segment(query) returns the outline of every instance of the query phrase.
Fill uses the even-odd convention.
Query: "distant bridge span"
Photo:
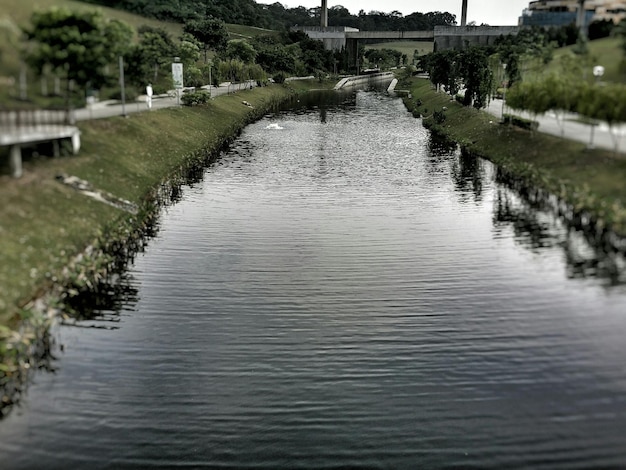
[[[395,39],[413,40],[434,41],[435,36],[434,31],[360,31],[356,32],[346,32],[345,36],[347,40],[354,39],[354,40],[365,39],[378,39],[382,40]]]
[[[434,42],[434,51],[452,49],[462,49],[468,45],[491,45],[498,37],[518,33],[520,28],[516,26],[436,26],[434,31],[362,31],[349,27],[317,27],[306,26],[292,28],[306,33],[310,38],[323,41],[326,49],[339,50],[345,48],[351,51],[356,51],[356,45],[359,40],[406,40]]]

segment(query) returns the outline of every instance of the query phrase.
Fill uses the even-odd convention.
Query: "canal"
[[[184,188],[181,200],[163,210],[158,232],[120,280],[117,297],[95,317],[57,328],[54,371],[36,372],[22,402],[0,424],[0,469],[266,468],[271,469],[372,468],[523,468],[534,469],[617,468],[626,466],[626,292],[620,262],[587,244],[582,234],[568,228],[551,211],[533,205],[497,181],[495,168],[488,162],[461,155],[455,147],[434,137],[405,110],[400,100],[382,93],[354,92],[311,103],[302,100],[249,126],[199,181]]]

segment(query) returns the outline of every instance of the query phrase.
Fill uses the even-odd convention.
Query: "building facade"
[[[520,26],[564,26],[572,23],[576,23],[578,15],[578,6],[580,2],[577,0],[539,0],[530,2],[529,7],[523,11],[522,15],[519,19]],[[584,26],[587,27],[592,22],[598,20],[609,20],[617,23],[626,17],[626,0],[585,0]]]

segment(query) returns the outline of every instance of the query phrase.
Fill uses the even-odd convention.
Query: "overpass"
[[[490,45],[494,43],[495,39],[503,35],[517,34],[520,28],[516,26],[466,26],[468,0],[462,0],[461,26],[438,26],[432,31],[360,31],[356,28],[346,27],[328,27],[328,13],[327,0],[321,0],[321,22],[319,27],[295,27],[291,29],[305,32],[310,38],[322,41],[328,50],[341,50],[345,48],[351,57],[355,59],[359,40],[412,40],[434,42],[434,51],[453,49],[461,49],[469,45]]]
[[[305,32],[310,38],[322,41],[328,50],[341,50],[345,48],[351,55],[356,53],[358,40],[406,40],[434,42],[434,51],[453,49],[462,49],[468,45],[492,45],[498,37],[519,33],[520,27],[516,26],[436,26],[434,31],[361,31],[355,28],[348,27],[324,26],[315,27],[305,26],[298,26],[291,29]]]

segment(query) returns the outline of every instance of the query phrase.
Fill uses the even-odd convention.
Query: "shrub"
[[[110,90],[106,90],[103,94],[103,99],[108,99],[121,100],[121,87],[117,87]],[[124,92],[125,100],[130,101],[134,101],[140,94],[136,88],[132,86],[126,86]]]
[[[433,114],[433,118],[436,124],[442,124],[444,121],[445,123],[446,117],[445,113],[442,109],[442,111],[435,111]]]
[[[503,123],[513,125],[520,128],[528,130],[533,131],[537,130],[540,124],[536,121],[531,120],[512,115],[508,114],[505,114]]]
[[[286,78],[287,78],[286,73],[281,71],[277,73],[272,77],[275,83],[280,84],[284,83]]]
[[[196,92],[186,93],[181,96],[181,100],[182,104],[188,106],[192,106],[202,104],[204,104],[208,102],[210,98],[210,94],[205,91],[194,91]]]

